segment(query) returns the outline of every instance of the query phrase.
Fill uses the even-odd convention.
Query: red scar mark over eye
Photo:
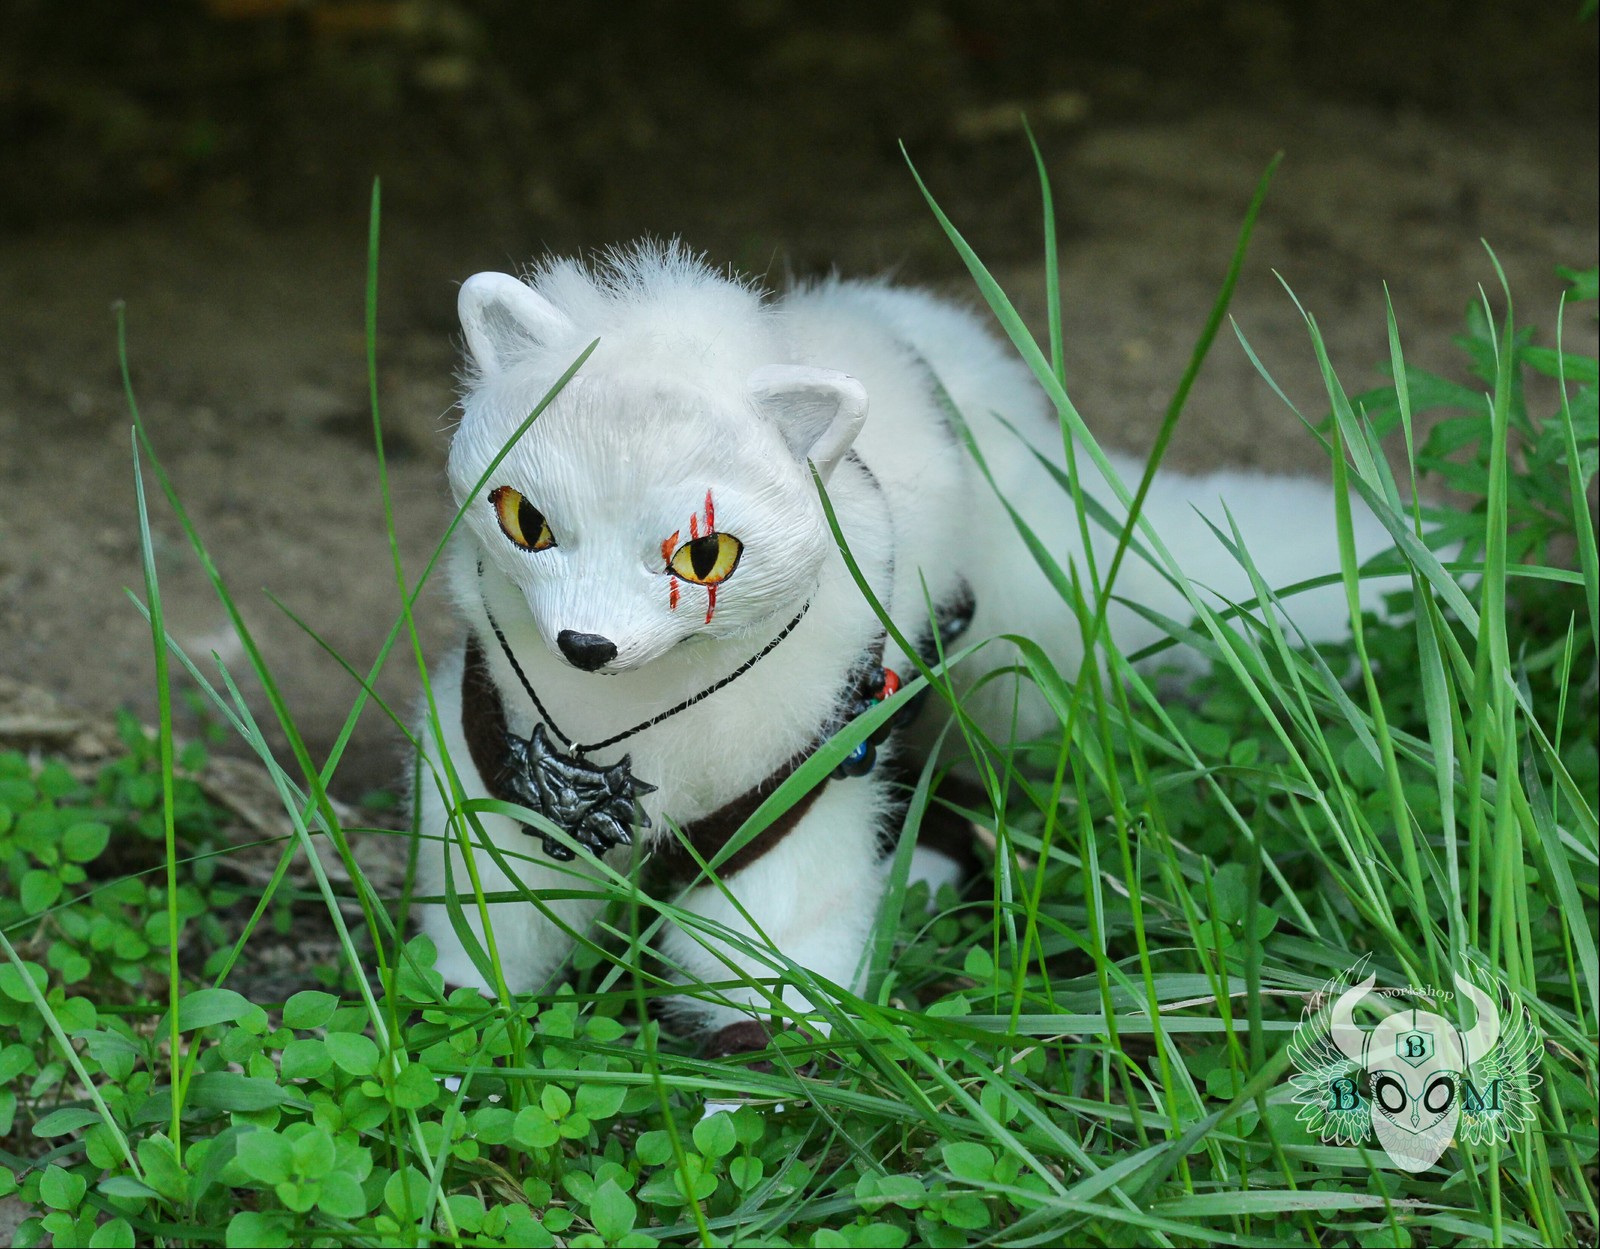
[[[664,571],[670,570],[671,560],[679,541],[681,531],[675,530],[671,536],[662,541],[661,550],[664,566]],[[678,604],[679,596],[678,581],[676,577],[669,577],[669,609],[676,611]]]
[[[704,505],[704,533],[708,537],[716,532],[714,502],[712,490],[707,488]],[[681,530],[675,532],[661,544],[663,560],[669,570],[681,536]],[[713,584],[704,587],[707,592],[707,608],[705,621],[708,625],[712,620],[716,606],[717,586]],[[669,608],[676,610],[679,600],[679,584],[677,578],[669,578]],[[689,521],[690,541],[701,538],[701,516],[692,512]]]
[[[705,497],[705,532],[708,537],[715,533],[715,516],[712,489],[708,486]],[[707,607],[705,623],[711,623],[715,610],[717,593],[717,584],[707,585]],[[696,518],[691,514],[691,536],[695,533]]]

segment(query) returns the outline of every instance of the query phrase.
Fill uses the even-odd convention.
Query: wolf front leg
[[[459,811],[450,822],[445,820],[441,802],[440,818],[426,821],[420,825],[424,837],[447,837],[448,849],[431,839],[422,852],[435,860],[432,871],[418,873],[421,890],[438,897],[454,894],[461,916],[479,947],[498,961],[509,993],[527,993],[538,989],[562,966],[578,935],[586,931],[605,902],[596,867],[587,859],[548,865],[538,839],[524,834],[518,824],[504,817],[480,813],[477,818],[483,837]],[[420,908],[422,930],[433,940],[438,952],[436,968],[449,985],[470,985],[493,997],[499,990],[492,977],[486,977],[474,962],[446,904],[432,901]],[[480,904],[472,879],[474,872],[484,895],[511,899]],[[466,854],[471,854],[473,872],[468,870]],[[485,840],[500,853],[492,854]],[[485,917],[492,937],[485,933]]]
[[[461,655],[442,666],[436,683],[442,741],[430,744],[416,801],[421,842],[418,860],[418,891],[441,897],[453,892],[472,938],[487,951],[484,917],[487,912],[493,947],[509,992],[528,993],[542,986],[567,958],[577,933],[586,931],[604,904],[599,866],[586,857],[560,864],[548,858],[538,837],[526,834],[518,822],[503,816],[478,812],[476,824],[445,794],[438,749],[441,745],[457,771],[464,799],[480,799],[492,796],[474,763],[462,727],[459,697]],[[492,996],[498,986],[476,966],[444,903],[434,902],[419,907],[422,930],[433,940],[438,952],[436,968],[449,985],[470,985]],[[484,894],[510,896],[513,900],[479,904],[473,884],[474,872]],[[628,849],[614,851],[614,861],[627,864]],[[430,734],[424,723],[420,737]]]
[[[850,991],[859,990],[866,970],[864,951],[875,921],[887,870],[877,836],[892,804],[886,776],[881,771],[867,776],[829,781],[796,824],[771,848],[716,883],[695,886],[678,903],[686,910],[738,935],[738,941],[687,925],[670,926],[659,947],[679,983],[705,984],[739,981],[704,998],[675,998],[669,1010],[710,1035],[709,1049],[718,1054],[765,1047],[764,1035],[754,1019],[779,1013],[773,997],[780,999],[788,1014],[807,1014],[819,1005],[796,980],[791,964]]]

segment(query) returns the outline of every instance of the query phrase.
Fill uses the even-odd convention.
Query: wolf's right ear
[[[570,321],[561,311],[521,280],[505,273],[484,272],[467,279],[459,289],[458,310],[470,354],[478,369],[485,375],[498,374],[530,346],[540,346],[570,328]]]
[[[763,367],[751,374],[747,383],[752,401],[774,422],[797,459],[814,463],[823,481],[827,481],[856,438],[867,415],[867,393],[859,381],[845,373],[813,367],[784,365]]]

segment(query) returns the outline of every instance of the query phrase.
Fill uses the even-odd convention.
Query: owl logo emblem
[[[1398,1165],[1414,1173],[1431,1167],[1459,1135],[1476,1144],[1506,1140],[1533,1119],[1542,1039],[1525,1006],[1506,991],[1485,967],[1471,966],[1472,978],[1455,975],[1457,994],[1472,1007],[1468,1021],[1413,1007],[1395,1009],[1369,1028],[1355,1022],[1355,1010],[1364,1003],[1375,1007],[1388,998],[1424,996],[1414,990],[1374,990],[1376,974],[1365,974],[1370,955],[1312,995],[1289,1045],[1298,1116],[1324,1143],[1359,1144],[1373,1136]]]

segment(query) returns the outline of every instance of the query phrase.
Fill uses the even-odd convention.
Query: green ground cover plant
[[[1597,558],[1589,495],[1597,468],[1596,361],[1562,349],[1563,318],[1593,315],[1596,274],[1576,271],[1551,344],[1516,324],[1505,285],[1472,300],[1462,344],[1476,382],[1466,386],[1409,368],[1392,314],[1386,385],[1348,396],[1306,316],[1327,389],[1326,419],[1305,422],[1328,449],[1333,479],[1386,519],[1397,549],[1363,571],[1342,518],[1351,640],[1313,652],[1292,634],[1293,588],[1256,583],[1257,601],[1220,612],[1194,591],[1195,620],[1165,623],[1211,670],[1176,699],[1157,690],[1159,654],[1124,656],[1100,629],[1121,562],[1143,551],[1187,587],[1148,526],[1129,524],[1113,561],[1056,564],[1045,542],[1035,547],[1089,645],[1081,673],[1057,673],[1023,640],[1019,677],[1039,684],[1060,714],[1060,732],[1041,742],[996,746],[954,714],[986,784],[978,821],[995,831],[990,870],[962,896],[905,885],[913,830],[938,793],[931,765],[913,789],[863,993],[818,981],[767,949],[774,977],[802,983],[828,1027],[779,1031],[760,1069],[707,1061],[656,1023],[652,1004],[670,994],[716,995],[718,985],[675,986],[647,943],[662,922],[708,927],[626,875],[605,878],[606,917],[548,993],[494,1001],[442,984],[427,939],[406,937],[409,891],[382,897],[353,856],[348,828],[327,793],[351,733],[379,669],[408,644],[427,683],[410,611],[430,572],[395,567],[398,613],[382,652],[352,679],[352,712],[329,757],[313,759],[272,674],[134,413],[145,587],[162,704],[153,738],[125,723],[126,754],[87,780],[52,761],[0,754],[0,1188],[37,1212],[18,1229],[18,1245],[545,1245],[1562,1244],[1592,1242],[1596,1229],[1597,824]],[[1366,954],[1385,985],[1440,986],[1477,959],[1541,1029],[1535,1121],[1503,1141],[1455,1140],[1435,1167],[1412,1175],[1367,1144],[1323,1143],[1297,1115],[1287,1046],[1307,998]],[[264,887],[219,884],[220,817],[193,783],[204,752],[173,740],[171,662],[263,760],[291,826]],[[229,613],[293,758],[276,759],[227,667],[184,654],[165,631],[145,487],[170,506]],[[1049,334],[1040,345],[930,195],[930,205],[1061,416],[1071,492],[1103,457],[1064,385],[1055,238],[1046,228]],[[244,952],[288,906],[332,929],[339,957],[285,1000],[255,1001],[229,984]],[[1137,510],[1225,313],[1266,179],[1142,481],[1114,487]],[[869,714],[799,772],[746,827],[751,836],[876,725]],[[1406,579],[1384,618],[1358,613],[1358,579],[1388,571]],[[368,285],[368,358],[381,475],[384,443],[376,402],[377,194]],[[908,694],[981,657],[963,651],[916,675]],[[350,883],[330,880],[312,840],[331,843]],[[1417,503],[1419,479],[1450,487],[1451,506]],[[287,897],[291,862],[310,870],[309,897]],[[1085,531],[1108,518],[1081,505]]]

